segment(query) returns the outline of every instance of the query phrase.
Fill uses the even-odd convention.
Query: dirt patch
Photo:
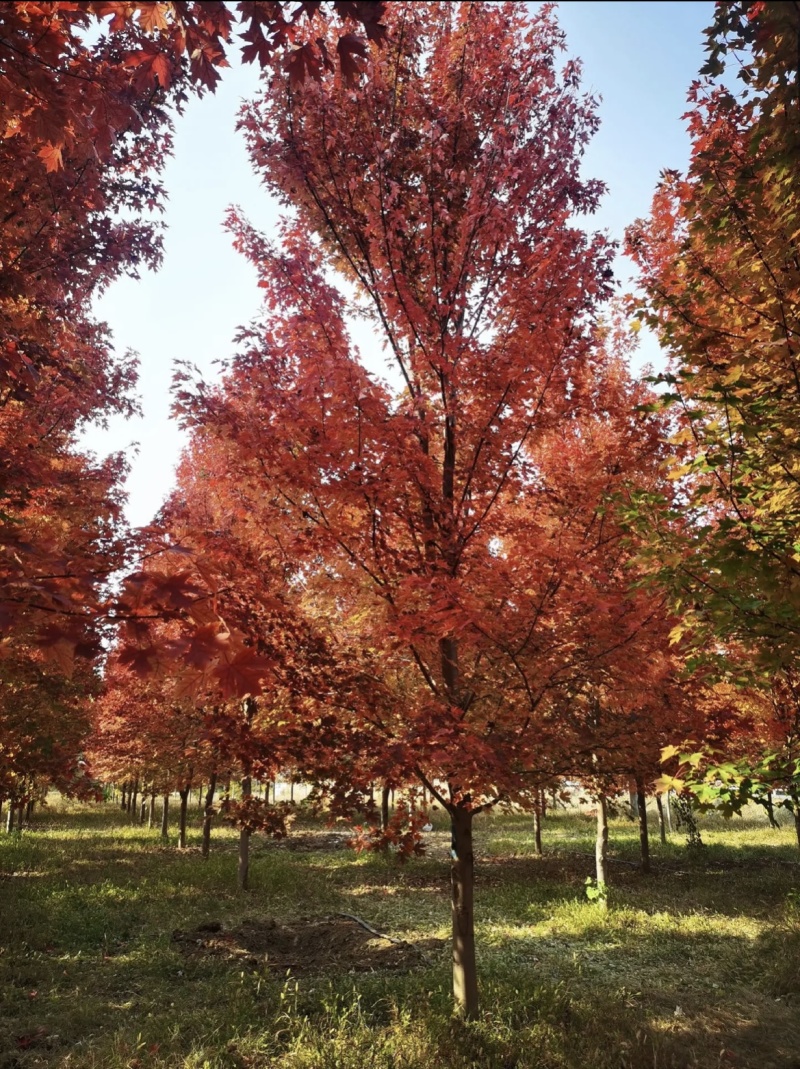
[[[286,839],[268,840],[269,845],[291,851],[308,852],[317,851],[340,850],[348,848],[353,833],[345,832],[333,832],[318,830],[290,834]]]
[[[273,919],[250,919],[228,930],[219,922],[208,922],[191,931],[175,930],[171,938],[186,955],[221,957],[241,965],[298,975],[331,972],[407,971],[429,962],[429,953],[445,945],[444,940],[428,939],[417,944],[393,939],[365,928],[355,920],[341,916],[301,919],[289,924],[280,924]]]

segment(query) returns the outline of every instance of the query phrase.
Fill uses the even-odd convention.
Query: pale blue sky
[[[233,249],[221,225],[228,205],[238,203],[257,226],[269,230],[277,214],[251,173],[241,137],[233,129],[240,100],[256,91],[258,78],[255,68],[236,66],[225,73],[216,95],[191,101],[176,126],[175,155],[166,168],[165,181],[170,192],[164,265],[158,273],[138,280],[119,280],[96,304],[97,314],[111,325],[118,349],[137,349],[141,362],[142,420],[115,423],[108,432],[90,431],[86,443],[99,452],[125,448],[132,454],[128,515],[134,526],[148,523],[170,489],[183,437],[168,417],[173,359],[188,360],[213,377],[213,361],[230,355],[235,329],[257,313],[260,297],[253,270]],[[559,19],[567,35],[567,54],[584,60],[584,86],[601,96],[602,128],[587,151],[585,173],[604,179],[610,190],[594,223],[619,238],[631,220],[646,213],[660,170],[685,166],[689,147],[682,120],[688,87],[704,60],[702,30],[712,19],[714,2],[619,2],[573,0],[559,5]],[[657,351],[648,345],[643,355],[654,360]],[[132,442],[139,442],[138,454],[133,456]]]

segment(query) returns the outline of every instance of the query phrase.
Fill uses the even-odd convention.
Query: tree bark
[[[139,809],[139,824],[144,826],[147,810],[147,794],[143,789]]]
[[[32,799],[27,802],[25,809],[25,823],[30,824],[33,815],[35,803],[33,799]]]
[[[155,812],[156,796],[155,792],[151,792],[149,797],[148,814],[148,829],[150,830],[154,827],[155,821]]]
[[[456,806],[451,809],[451,859],[453,992],[457,1010],[467,1019],[475,1018],[478,1008],[478,994],[474,928],[474,862],[472,828],[473,820],[472,812]]]
[[[660,841],[663,846],[667,841],[664,808],[662,797],[660,793],[655,794],[658,817]]]
[[[160,834],[162,839],[168,839],[169,813],[169,795],[165,793],[162,797],[162,809],[161,830]]]
[[[292,804],[294,802],[295,782],[293,777],[290,781],[290,797],[289,799]]]
[[[770,826],[774,829],[779,829],[780,825],[775,817],[773,799],[773,795],[771,791],[766,794],[765,805]]]
[[[188,785],[179,791],[180,801],[179,830],[179,849],[186,849],[186,831],[188,802],[190,790]]]
[[[800,849],[800,810],[796,807],[794,810],[794,819],[796,834],[798,842],[798,846]]]
[[[642,780],[637,777],[636,786],[636,791],[639,831],[641,858],[641,869],[643,873],[650,873],[649,834],[646,804],[646,796]]]
[[[125,812],[127,808],[127,783],[123,783],[121,789],[121,798],[120,807],[121,811]]]
[[[381,798],[381,830],[386,831],[389,825],[390,819],[390,788],[385,784],[382,789]]]
[[[638,821],[639,817],[639,811],[638,788],[635,778],[631,777],[629,781],[629,801],[632,818]]]
[[[139,792],[139,783],[137,777],[134,781],[128,801],[128,806],[127,811],[129,815],[133,816],[136,812],[137,797]]]
[[[606,796],[601,794],[598,798],[597,805],[596,869],[596,878],[599,895],[598,903],[603,909],[607,908],[607,889],[608,885],[607,874],[608,832],[608,813]]]
[[[533,813],[534,833],[534,844],[535,852],[538,856],[543,854],[542,841],[542,792],[535,791],[535,797]]]
[[[211,776],[205,800],[202,840],[202,857],[206,859],[209,857],[210,847],[211,830],[213,815],[213,805],[217,776],[215,771]]]
[[[7,817],[6,822],[6,832],[9,833],[13,832],[14,828],[15,810],[15,806],[13,800],[9,800]]]
[[[243,891],[248,890],[249,878],[249,852],[250,830],[246,828],[241,828],[240,832],[238,852],[238,867],[237,878],[238,888]],[[250,777],[245,777],[241,782],[242,799],[250,797],[252,786]]]

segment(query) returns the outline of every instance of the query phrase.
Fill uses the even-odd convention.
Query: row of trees
[[[192,434],[175,490],[154,526],[128,547],[107,509],[106,527],[72,519],[55,526],[68,538],[79,528],[86,564],[31,581],[30,550],[8,557],[27,564],[8,648],[24,639],[26,655],[59,680],[73,651],[92,654],[102,636],[97,587],[127,550],[138,554],[136,567],[105,613],[119,625],[101,698],[93,704],[93,767],[116,779],[138,779],[152,794],[235,773],[242,781],[238,818],[245,846],[253,828],[281,826],[282,815],[251,798],[251,781],[291,767],[323,793],[332,814],[374,816],[375,830],[363,837],[377,847],[389,840],[413,850],[420,820],[401,811],[383,828],[370,792],[373,783],[423,790],[450,814],[455,1002],[468,1016],[476,1010],[472,828],[475,815],[497,804],[536,808],[543,787],[577,777],[597,798],[602,843],[606,796],[628,787],[651,788],[667,748],[673,785],[687,786],[686,765],[704,799],[723,781],[729,806],[788,785],[790,805],[797,811],[794,577],[796,227],[794,223],[797,20],[792,4],[722,3],[711,36],[710,76],[735,49],[751,94],[743,101],[711,80],[693,88],[693,157],[687,177],[666,175],[650,220],[636,224],[628,236],[647,296],[638,313],[656,329],[673,363],[666,395],[632,380],[626,366],[632,336],[618,310],[609,311],[613,246],[575,216],[591,216],[603,184],[581,177],[583,148],[597,125],[595,102],[580,91],[578,63],[558,63],[563,41],[551,10],[531,16],[521,4],[333,5],[343,20],[323,26],[320,13],[288,18],[281,5],[241,5],[250,58],[283,59],[240,119],[255,169],[286,208],[276,241],[232,211],[227,224],[266,294],[263,315],[242,331],[221,383],[209,386],[184,366],[176,377],[176,407]],[[154,119],[127,139],[144,158],[136,173],[156,204],[154,135],[227,31],[222,5],[88,5],[61,25],[112,12],[111,31],[85,62],[111,62],[121,34],[138,35],[116,73],[148,97]],[[9,719],[3,719],[2,749],[30,762],[29,773],[51,775]],[[68,718],[80,735],[100,680],[90,667]],[[45,184],[62,176],[65,158],[26,147]],[[259,54],[255,23],[269,16],[282,20],[270,56]],[[112,260],[108,275],[86,281],[85,297],[137,259],[131,251]],[[350,335],[355,319],[371,326],[373,352],[359,352]],[[134,246],[153,256],[155,237],[147,221]],[[36,403],[26,395],[10,411],[25,425]],[[183,37],[203,31],[212,52],[188,48]],[[83,225],[98,240],[106,224],[89,212]],[[91,162],[101,176],[119,178],[115,164]],[[19,484],[38,488],[44,476],[22,472]],[[61,650],[64,665],[53,669],[45,647]],[[46,611],[59,621],[48,635],[39,623]],[[360,19],[366,38],[348,31],[348,19]]]

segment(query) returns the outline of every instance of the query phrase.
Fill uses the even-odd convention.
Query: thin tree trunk
[[[13,800],[9,800],[8,811],[6,822],[6,832],[9,833],[13,832],[14,828],[15,812],[15,806]]]
[[[669,790],[665,796],[665,809],[667,829],[668,833],[671,835],[673,831],[670,795]]]
[[[766,794],[765,805],[770,826],[774,829],[780,828],[780,824],[775,817],[773,799],[773,795],[771,791]]]
[[[154,827],[155,821],[155,815],[156,795],[154,791],[150,793],[148,808],[148,828],[150,831]]]
[[[596,879],[599,896],[598,903],[603,909],[607,908],[607,889],[608,885],[607,874],[608,832],[608,813],[606,796],[602,794],[598,797],[597,808],[596,866]]]
[[[211,830],[213,815],[213,805],[217,776],[215,771],[211,776],[205,800],[202,840],[202,857],[206,859],[209,857],[210,847]]]
[[[189,786],[187,786],[179,792],[180,800],[179,831],[179,849],[186,849],[186,830],[188,802],[190,790]]]
[[[541,793],[536,789],[533,812],[534,836],[534,842],[535,852],[538,856],[543,854],[542,843],[542,816]]]
[[[32,799],[28,801],[25,810],[25,823],[28,824],[30,823],[33,815],[35,803]]]
[[[641,858],[641,868],[643,873],[650,873],[650,866],[649,835],[646,804],[646,796],[642,780],[637,777],[636,790]]]
[[[147,810],[147,794],[143,789],[139,807],[139,824],[144,826]]]
[[[638,798],[638,789],[636,781],[634,777],[629,778],[629,801],[632,818],[638,821],[639,817],[639,812],[638,807],[639,803]]]
[[[121,789],[121,797],[120,808],[122,812],[126,811],[127,805],[127,783],[123,783]]]
[[[0,798],[0,824],[2,821],[2,814],[4,802],[5,800],[2,798]]]
[[[389,825],[390,819],[390,788],[384,784],[382,789],[381,798],[381,830],[386,831]]]
[[[660,793],[655,794],[658,817],[660,841],[663,846],[667,841],[664,808],[662,797]]]
[[[162,839],[168,839],[169,815],[169,794],[165,793],[162,797],[162,809],[161,830],[160,834]]]
[[[293,777],[290,781],[290,802],[292,803],[294,802],[295,782]]]
[[[248,890],[249,872],[249,851],[250,831],[246,828],[240,828],[238,855],[238,868],[237,879],[239,890]],[[244,777],[241,782],[241,792],[243,800],[251,795],[252,783],[250,777]]]
[[[136,815],[137,799],[139,791],[139,783],[138,778],[134,780],[131,796],[129,799],[128,812],[132,816]]]
[[[472,829],[473,813],[458,806],[451,809],[451,859],[453,991],[457,1009],[467,1019],[475,1018],[478,1008],[478,994],[474,928],[474,863]]]
[[[800,810],[795,806],[794,813],[794,819],[796,834],[798,842],[798,847],[800,847]]]

